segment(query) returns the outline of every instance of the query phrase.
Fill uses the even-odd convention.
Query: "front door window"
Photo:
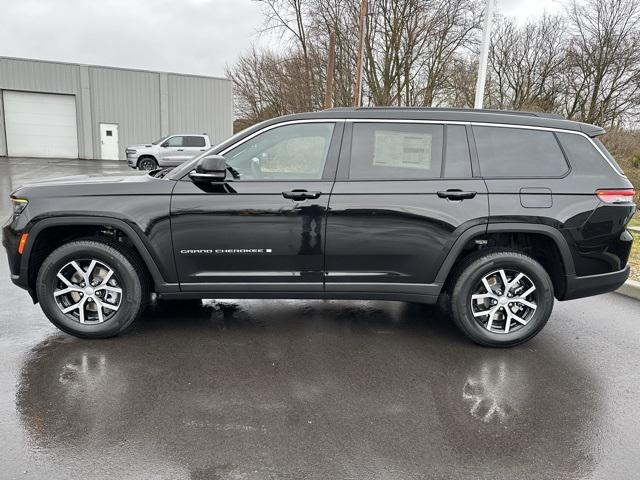
[[[333,132],[334,124],[330,123],[309,123],[289,125],[274,128],[256,136],[229,151],[225,155],[233,180],[320,180],[322,176]]]

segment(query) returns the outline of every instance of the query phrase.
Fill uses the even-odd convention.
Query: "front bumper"
[[[611,292],[616,290],[625,283],[630,274],[630,266],[628,263],[625,268],[619,271],[602,274],[586,276],[578,276],[572,275],[566,276],[566,286],[564,294],[560,300],[568,300],[581,298]]]
[[[2,244],[6,251],[11,278],[13,283],[22,288],[27,288],[26,279],[21,276],[21,266],[22,256],[18,252],[18,246],[20,234],[14,229],[12,219],[10,219],[2,225]]]
[[[139,154],[138,153],[132,154],[127,153],[126,158],[127,156],[127,164],[132,168],[137,168],[137,164],[139,156]]]

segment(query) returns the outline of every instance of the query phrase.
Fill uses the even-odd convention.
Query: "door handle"
[[[445,191],[438,191],[437,194],[439,198],[447,199],[452,200],[458,200],[471,199],[476,196],[477,192],[473,191],[464,191],[457,189],[450,189]]]
[[[185,151],[183,149],[179,149],[176,151],[180,152]]]
[[[294,190],[282,192],[282,196],[287,199],[296,200],[316,199],[321,196],[322,192],[314,191],[316,192],[310,192],[306,190],[302,189],[294,189]]]

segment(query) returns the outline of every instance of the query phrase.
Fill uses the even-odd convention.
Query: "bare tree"
[[[304,74],[308,65],[314,67],[318,65],[317,59],[306,59],[301,55],[281,55],[268,51],[259,51],[254,48],[248,54],[241,56],[237,63],[232,67],[227,69],[227,76],[234,82],[236,114],[250,124],[273,117],[308,110],[308,89]]]
[[[573,33],[567,53],[568,60],[563,77],[563,82],[566,86],[564,98],[563,112],[570,118],[606,126],[614,126],[631,115],[636,114],[640,100],[640,4],[635,0],[572,0],[568,12],[568,18]]]
[[[256,0],[264,5],[267,29],[272,28],[289,34],[294,39],[304,63],[304,69],[303,73],[308,93],[305,98],[309,110],[317,108],[322,104],[312,93],[317,93],[316,77],[312,64],[312,57],[317,56],[313,51],[314,46],[308,30],[313,29],[308,24],[311,2],[310,0]]]
[[[478,42],[477,36],[479,32],[483,2],[476,0],[435,0],[430,2],[426,12],[428,16],[424,21],[427,31],[416,76],[416,80],[420,87],[416,89],[416,96],[407,103],[414,105],[432,106],[438,100],[438,96],[447,85],[447,75],[453,62],[459,61],[469,55]]]
[[[558,112],[570,118],[610,127],[630,122],[640,115],[640,2],[636,0],[572,0],[564,16],[544,16],[523,26],[501,18],[495,29],[491,46],[488,97],[490,106],[507,109],[527,109]],[[453,106],[472,107],[482,0],[371,0],[365,41],[364,90],[365,105]],[[351,105],[356,59],[359,0],[258,0],[265,8],[267,31],[280,33],[283,41],[277,52],[254,49],[241,57],[227,72],[235,84],[237,114],[255,122],[271,116],[322,108],[325,103],[324,92],[329,38],[333,34],[336,40],[335,54],[333,104],[337,106]]]
[[[491,43],[489,56],[490,68],[489,102],[491,106],[503,109],[552,111],[557,109],[560,89],[560,74],[566,59],[566,48],[565,21],[560,17],[543,16],[540,20],[518,27],[513,20],[502,19],[495,28]]]

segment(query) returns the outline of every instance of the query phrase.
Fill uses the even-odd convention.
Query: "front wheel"
[[[54,325],[69,334],[84,338],[108,338],[124,332],[140,314],[145,306],[149,295],[149,291],[142,267],[134,254],[115,242],[91,240],[81,240],[68,243],[53,251],[44,261],[38,273],[36,287],[39,301],[45,314]]]
[[[138,168],[141,170],[153,170],[158,168],[158,165],[155,159],[150,157],[144,157],[138,161]]]
[[[505,250],[488,250],[477,252],[465,260],[456,271],[451,294],[451,312],[455,323],[472,341],[485,346],[500,347],[511,347],[525,342],[534,337],[545,325],[552,311],[554,300],[553,284],[545,269],[533,258],[515,251]]]

